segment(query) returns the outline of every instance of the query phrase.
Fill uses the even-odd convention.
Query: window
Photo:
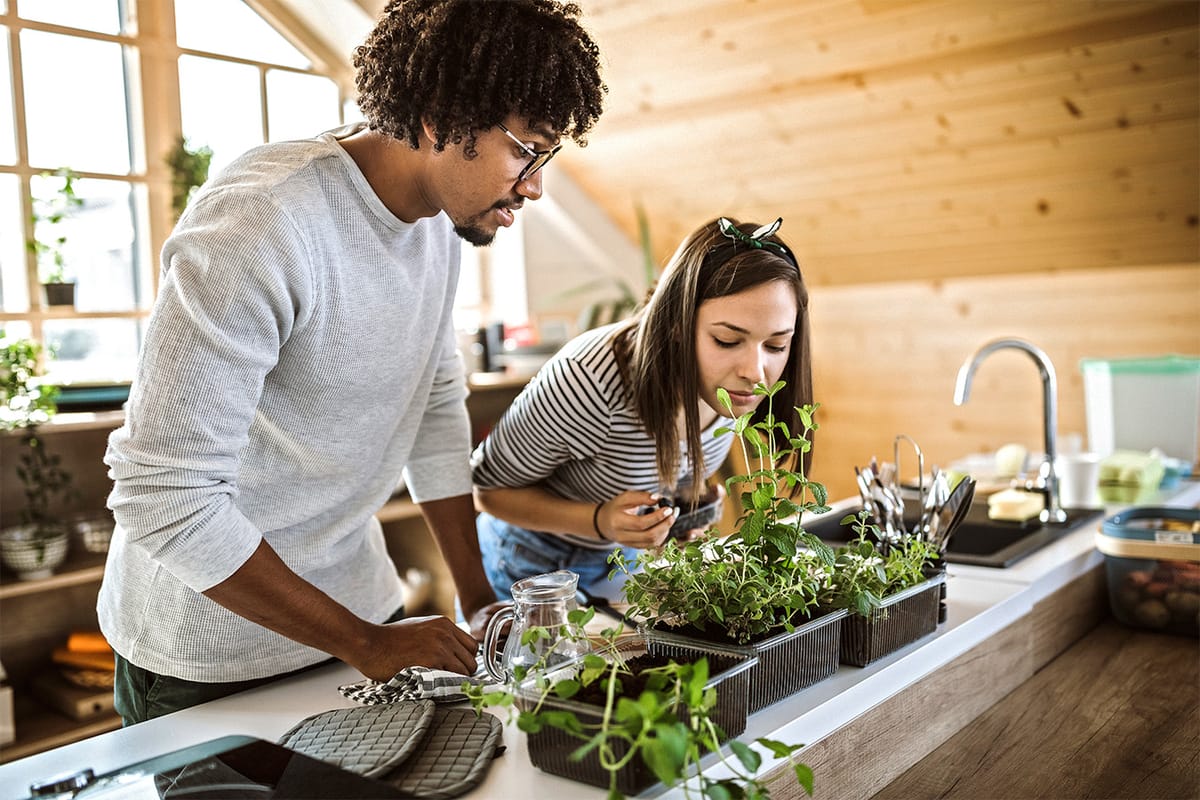
[[[311,136],[357,114],[336,81],[315,71],[312,60],[240,0],[9,0],[0,0],[0,327],[43,341],[57,356],[47,365],[51,380],[65,384],[126,382],[131,379],[157,284],[157,257],[171,225],[169,178],[164,160],[181,133],[192,146],[208,146],[214,151],[210,175],[248,148],[267,141]],[[65,278],[75,282],[74,305],[50,306],[39,285],[54,257],[25,248],[31,238],[60,246]],[[72,186],[79,200],[57,224],[32,216],[61,195],[64,168],[79,176]],[[128,12],[136,6],[151,24],[174,18],[175,30],[140,30]]]

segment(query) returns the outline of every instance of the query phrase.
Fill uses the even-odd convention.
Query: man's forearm
[[[297,642],[313,647],[352,664],[357,662],[369,645],[371,624],[363,620],[292,571],[264,539],[252,556],[229,578],[204,592],[205,596],[234,613]]]
[[[457,591],[464,615],[468,620],[477,611],[497,599],[484,573],[475,523],[475,508],[471,495],[461,495],[420,504],[421,510],[448,567]]]

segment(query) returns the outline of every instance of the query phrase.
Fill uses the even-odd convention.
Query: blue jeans
[[[485,513],[480,513],[477,518],[477,529],[485,573],[499,600],[512,600],[511,587],[516,581],[532,576],[561,569],[569,570],[579,575],[579,586],[585,589],[596,583],[606,581],[611,567],[607,560],[612,549],[597,550],[575,546],[558,536],[530,531],[510,524]],[[623,548],[626,559],[634,559],[639,551],[634,548]]]

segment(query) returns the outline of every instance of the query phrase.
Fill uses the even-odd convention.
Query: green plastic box
[[[1148,451],[1157,447],[1166,455],[1195,465],[1200,444],[1200,356],[1166,355],[1151,358],[1103,359],[1082,359],[1081,366],[1084,382],[1089,450],[1104,456],[1119,450]]]

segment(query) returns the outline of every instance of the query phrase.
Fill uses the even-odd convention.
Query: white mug
[[[1076,454],[1060,455],[1056,460],[1055,469],[1058,482],[1060,505],[1064,508],[1097,508],[1103,506],[1098,496],[1098,485],[1101,457],[1095,453],[1074,453]]]

